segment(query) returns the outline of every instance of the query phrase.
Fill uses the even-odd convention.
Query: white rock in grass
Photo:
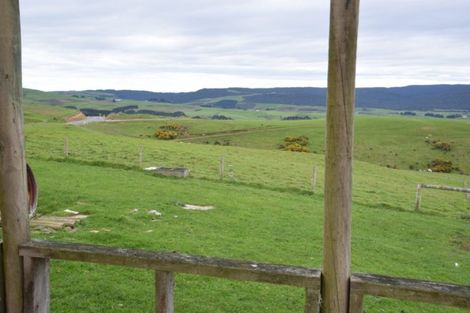
[[[79,212],[68,209],[65,209],[64,212],[67,213],[74,215],[76,215],[80,214]]]
[[[159,211],[155,210],[152,210],[148,211],[148,214],[156,216],[160,216],[162,215]]]
[[[195,210],[204,211],[211,210],[215,208],[214,206],[203,206],[187,204],[184,204],[183,207],[183,209],[190,210]]]

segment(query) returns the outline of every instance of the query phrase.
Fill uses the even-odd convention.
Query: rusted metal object
[[[27,163],[27,178],[28,200],[28,209],[29,217],[31,218],[35,215],[38,203],[38,189],[36,181],[32,170],[30,166]]]

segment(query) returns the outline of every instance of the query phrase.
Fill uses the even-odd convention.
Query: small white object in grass
[[[216,208],[213,206],[203,206],[187,204],[184,204],[183,207],[183,209],[190,210],[196,210],[205,211],[210,210]]]
[[[140,210],[138,208],[134,208],[133,210],[132,208],[132,213],[136,213]]]
[[[65,209],[64,212],[67,213],[74,215],[76,215],[80,214],[79,212],[68,209]]]
[[[153,232],[153,230],[152,230],[148,230],[144,232],[149,233]]]
[[[459,267],[459,263],[455,262],[454,266],[455,264],[455,267]]]
[[[90,230],[90,233],[99,233],[99,230]]]
[[[256,264],[251,264],[251,267],[256,268],[259,266]]]
[[[149,213],[147,214],[150,214],[155,216],[159,216],[163,215],[158,211],[156,210],[151,210],[147,212]]]
[[[152,166],[154,167],[150,167],[144,168],[144,170],[149,171],[153,171],[158,169],[160,167]]]

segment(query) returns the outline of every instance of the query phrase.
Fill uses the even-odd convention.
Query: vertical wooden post
[[[468,182],[466,179],[464,182],[464,188],[468,188]],[[466,193],[465,196],[467,199],[470,199],[470,193]]]
[[[328,102],[326,126],[326,151],[325,156],[324,227],[323,264],[322,289],[322,313],[348,313],[349,295],[351,239],[352,176],[353,134],[353,123],[355,100],[355,78],[359,0],[331,0],[329,50],[328,87]]]
[[[315,193],[316,186],[317,180],[317,169],[315,165],[313,166],[311,182],[312,192]]]
[[[68,158],[69,154],[69,142],[68,137],[65,137],[64,140],[64,157],[67,158]]]
[[[156,313],[174,313],[174,284],[175,286],[174,278],[174,274],[171,272],[155,271],[156,293]]]
[[[49,276],[49,260],[45,258],[38,258],[24,257],[24,272],[25,270],[24,278],[25,294],[24,313],[50,313],[50,299]]]
[[[364,296],[362,293],[356,292],[351,292],[350,296],[349,313],[363,313],[363,302]]]
[[[222,156],[220,157],[219,168],[219,176],[220,180],[223,180],[224,176],[224,156]]]
[[[0,313],[4,313],[6,312],[5,293],[5,282],[4,275],[3,256],[3,242],[0,241]]]
[[[26,167],[24,153],[23,117],[21,105],[22,91],[21,62],[21,50],[19,0],[0,0],[0,206],[2,221],[4,256],[4,272],[6,287],[6,305],[8,313],[23,313],[23,264],[18,252],[18,245],[29,241],[28,199],[26,177]]]
[[[421,184],[417,184],[416,191],[416,196],[415,211],[419,211],[420,210],[421,200]]]
[[[319,289],[305,288],[305,300],[304,313],[318,313],[320,309],[320,298]]]

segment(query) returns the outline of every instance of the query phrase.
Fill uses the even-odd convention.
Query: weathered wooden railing
[[[298,267],[250,262],[163,252],[153,252],[142,250],[114,248],[90,245],[57,243],[44,241],[34,241],[20,246],[19,254],[24,258],[25,268],[25,289],[28,295],[25,300],[25,313],[36,312],[49,313],[49,259],[56,259],[97,263],[156,270],[156,313],[168,313],[173,312],[174,273],[184,273],[217,277],[246,281],[252,281],[294,286],[304,288],[306,297],[305,312],[310,313],[318,312],[320,299],[321,271],[317,270]]]
[[[418,211],[420,210],[422,195],[421,190],[424,189],[434,189],[448,191],[461,192],[466,193],[466,197],[468,198],[470,194],[470,189],[465,187],[465,188],[450,186],[443,185],[423,184],[417,184],[416,191],[416,199],[415,210]]]
[[[167,313],[174,312],[174,273],[183,273],[218,277],[237,280],[288,285],[304,288],[306,297],[304,312],[309,313],[319,312],[320,306],[321,271],[307,268],[224,259],[165,252],[153,252],[144,250],[115,248],[91,245],[58,243],[45,241],[34,241],[20,246],[19,254],[24,258],[25,272],[25,291],[28,296],[25,297],[25,313],[49,313],[49,259],[57,259],[150,269],[155,271],[156,294],[155,309],[157,313]],[[453,306],[465,308],[470,308],[470,286],[464,286],[426,281],[406,279],[366,274],[353,274],[350,281],[350,308],[349,313],[363,313],[363,298],[367,295]]]
[[[435,304],[452,306],[466,308],[470,308],[470,286],[462,286],[450,284],[427,281],[398,278],[385,276],[365,274],[353,274],[350,281],[350,292],[349,313],[363,313],[363,299],[365,295],[377,296],[382,297],[420,302],[425,302]]]

